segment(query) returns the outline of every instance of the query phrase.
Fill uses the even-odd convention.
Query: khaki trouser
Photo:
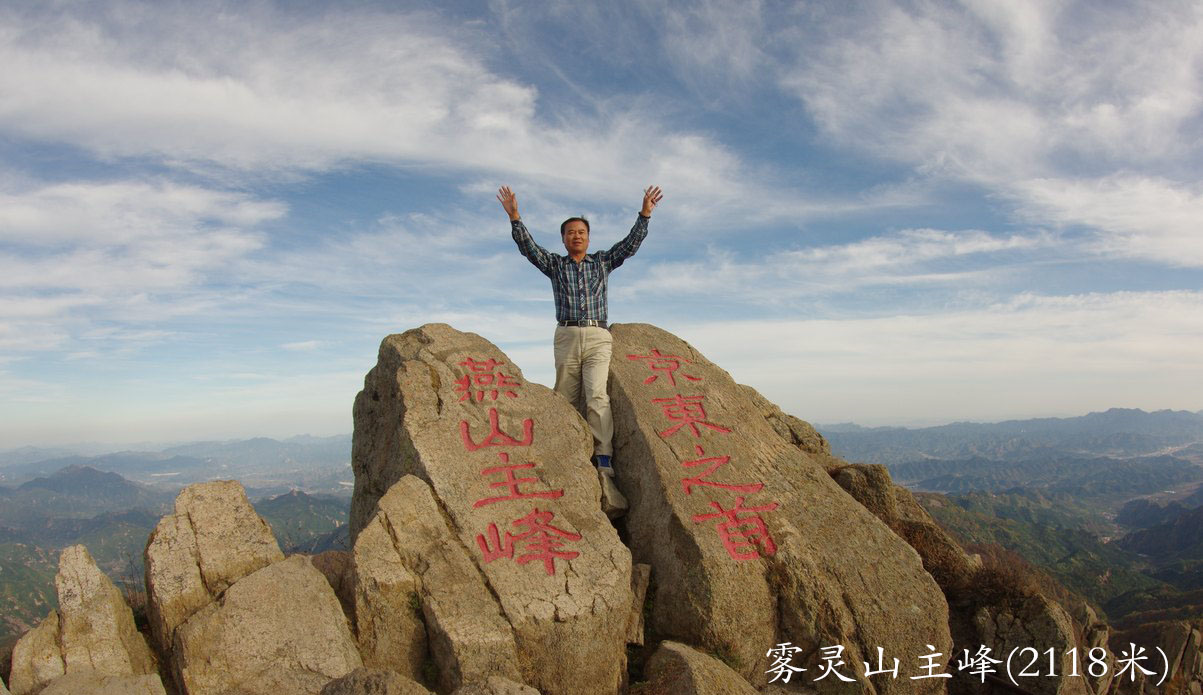
[[[612,455],[613,425],[607,387],[612,338],[608,330],[596,327],[557,326],[554,338],[554,356],[556,371],[555,391],[563,396],[584,415],[594,437],[594,453],[598,455]]]

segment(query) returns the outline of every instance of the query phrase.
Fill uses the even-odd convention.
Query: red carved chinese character
[[[473,508],[479,508],[495,502],[529,498],[538,498],[555,499],[563,496],[563,490],[553,490],[538,492],[520,492],[517,487],[523,483],[539,482],[537,478],[515,478],[514,471],[518,469],[535,468],[535,463],[526,463],[491,467],[481,471],[481,475],[488,475],[499,472],[504,472],[507,478],[503,481],[490,483],[491,488],[505,487],[509,489],[509,495],[505,496],[479,499],[473,504]],[[502,462],[508,464],[510,456],[506,453],[498,453]]]
[[[699,424],[722,433],[730,433],[730,430],[705,420],[706,412],[701,402],[703,395],[686,397],[678,395],[672,398],[653,399],[652,402],[661,404],[664,413],[670,420],[677,421],[678,424],[658,434],[664,438],[675,433],[682,427],[689,425],[693,432],[695,437],[700,437]]]
[[[517,440],[499,429],[498,412],[496,408],[490,408],[488,414],[491,432],[478,444],[472,441],[469,431],[469,423],[465,420],[460,421],[460,431],[463,442],[468,451],[473,451],[490,446],[529,446],[533,440],[533,420],[529,418],[523,420],[523,440]]]
[[[708,475],[729,462],[731,456],[722,456],[720,457],[708,457],[695,460],[681,462],[684,467],[694,467],[704,465],[708,465],[707,469],[698,476],[682,479],[682,484],[686,494],[691,494],[692,487],[696,485],[706,485],[735,491],[748,493],[757,492],[763,488],[763,483],[752,483],[740,485],[734,485],[705,480]],[[695,445],[695,450],[699,456],[705,453],[701,446]]]
[[[650,369],[654,371],[664,372],[664,374],[672,385],[676,385],[674,373],[679,369],[682,363],[692,363],[692,361],[676,355],[664,355],[657,349],[653,349],[649,355],[627,355],[629,360],[646,360]],[[682,372],[681,376],[691,381],[700,381],[701,377],[696,377]],[[660,375],[654,374],[644,380],[643,384],[649,384],[655,381]]]
[[[739,496],[731,509],[723,510],[720,504],[714,501],[709,504],[719,512],[692,516],[695,523],[720,518],[725,519],[716,526],[725,548],[733,559],[741,561],[755,559],[761,555],[758,546],[763,549],[763,555],[772,556],[776,549],[763,519],[757,514],[742,517],[736,516],[742,512],[753,512],[770,511],[778,508],[778,503],[774,502],[758,507],[742,507],[745,497]]]
[[[501,372],[494,373],[497,367],[504,364],[491,358],[487,361],[481,362],[468,357],[460,366],[466,366],[472,372],[455,381],[455,390],[461,393],[460,402],[466,400],[471,396],[478,402],[483,401],[487,393],[492,400],[496,401],[502,393],[510,398],[518,398],[518,393],[505,387],[515,387],[519,384],[513,378]]]
[[[559,550],[560,546],[564,545],[564,540],[575,541],[580,540],[581,536],[555,527],[549,523],[554,515],[552,511],[540,511],[535,507],[528,515],[512,522],[513,527],[525,527],[529,530],[519,534],[505,533],[504,539],[500,537],[496,524],[490,523],[487,530],[489,535],[488,540],[483,534],[478,534],[476,540],[487,564],[502,557],[513,558],[516,545],[520,544],[525,545],[516,561],[520,566],[537,559],[543,561],[547,575],[555,575],[555,558],[569,560],[578,556],[580,552]]]

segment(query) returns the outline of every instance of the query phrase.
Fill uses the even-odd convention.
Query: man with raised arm
[[[626,237],[607,250],[588,253],[590,226],[584,217],[572,217],[560,224],[561,238],[568,255],[553,254],[535,242],[520,218],[515,194],[504,185],[496,195],[510,218],[513,238],[522,254],[552,281],[557,324],[554,340],[554,356],[556,372],[555,390],[569,400],[585,417],[594,437],[594,462],[603,477],[603,488],[612,506],[625,508],[625,502],[612,483],[612,441],[613,427],[607,388],[608,371],[611,354],[611,337],[607,328],[607,275],[636,252],[647,234],[650,215],[663,196],[660,187],[650,186],[645,190],[638,218]]]

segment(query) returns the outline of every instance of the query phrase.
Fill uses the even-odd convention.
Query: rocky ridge
[[[148,540],[145,554],[148,628],[139,632],[129,606],[80,545],[63,553],[56,582],[60,606],[15,646],[7,686],[13,695],[79,693],[479,695],[721,693],[1017,693],[998,673],[979,677],[957,670],[956,659],[980,646],[999,656],[1025,649],[1061,656],[1052,675],[1023,680],[1020,692],[1064,694],[1199,693],[1203,678],[1199,622],[1177,621],[1114,635],[1086,604],[1063,592],[1048,592],[1012,569],[965,552],[881,466],[850,464],[832,456],[823,436],[729,376],[680,339],[649,325],[615,325],[610,385],[616,421],[618,481],[632,509],[613,525],[601,511],[599,483],[589,464],[590,437],[581,417],[549,389],[528,382],[504,353],[478,336],[435,323],[387,338],[355,404],[353,550],[286,558],[236,482],[216,481],[187,487]],[[1114,658],[1103,675],[1072,676],[1065,654],[1122,653],[1129,644],[1164,646],[1170,678],[1116,678]],[[919,656],[929,654],[932,667],[955,678],[922,678]]]

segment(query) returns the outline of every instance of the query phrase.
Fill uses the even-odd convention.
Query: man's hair
[[[565,233],[566,227],[569,223],[577,221],[584,223],[588,234],[590,231],[590,226],[588,220],[582,216],[572,217],[565,220],[561,225],[561,236],[563,237]]]

